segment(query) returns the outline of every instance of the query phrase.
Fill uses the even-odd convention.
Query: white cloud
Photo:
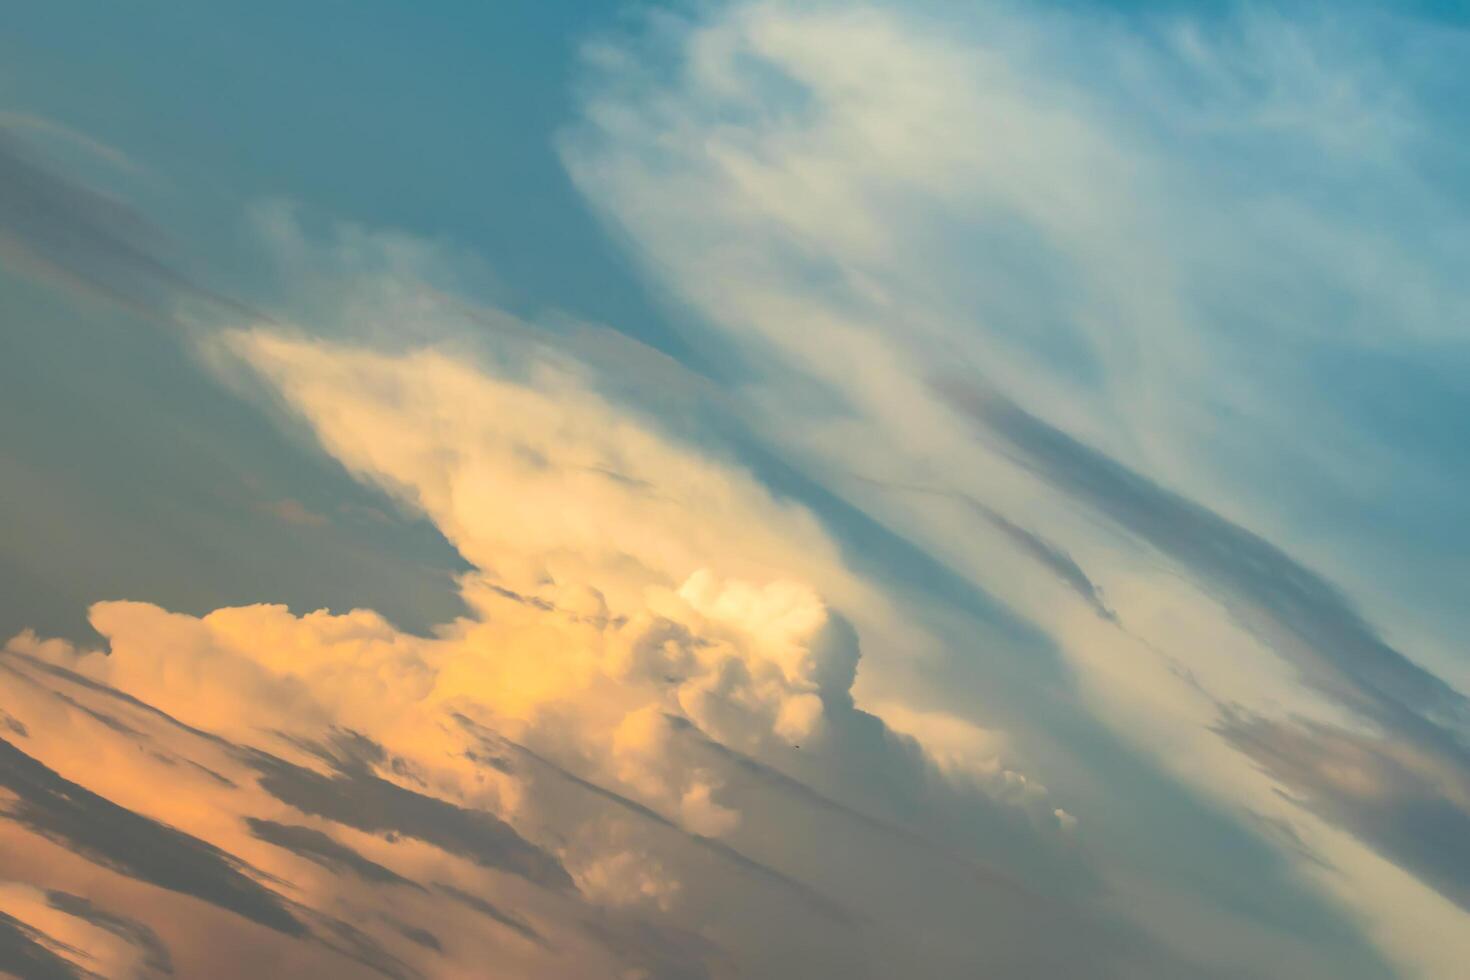
[[[512,937],[508,974],[644,972],[738,960],[748,973],[1005,973],[1042,963],[1059,976],[1115,964],[1131,976],[1182,971],[1111,918],[1140,923],[1185,956],[1320,977],[1373,968],[1311,916],[1303,936],[1271,912],[1308,904],[1268,894],[1243,914],[1232,844],[1255,834],[1408,971],[1445,975],[1460,960],[1462,910],[1297,802],[1212,730],[1224,706],[1272,717],[1362,722],[1302,679],[1240,609],[1128,529],[1101,522],[964,422],[933,390],[936,373],[977,377],[1151,479],[1325,561],[1353,550],[1302,536],[1252,476],[1285,459],[1329,488],[1388,489],[1405,452],[1362,436],[1261,356],[1268,343],[1434,352],[1467,308],[1456,260],[1464,237],[1413,156],[1426,124],[1355,32],[1251,12],[1198,26],[986,7],[966,14],[758,2],[648,22],[648,36],[589,45],[582,117],[562,147],[576,184],[629,238],[659,286],[739,358],[730,392],[621,337],[561,319],[531,326],[471,301],[495,277],[448,245],[340,224],[320,244],[289,205],[263,205],[252,214],[303,333],[256,325],[199,341],[221,378],[252,374],[334,459],[435,524],[471,565],[459,583],[469,614],[416,637],[369,610],[306,613],[266,604],[186,616],[145,602],[100,602],[91,610],[105,653],[22,634],[9,644],[5,719],[37,733],[25,749],[60,775],[238,856],[302,915],[334,915],[425,972],[483,962],[495,945],[462,917],[486,914]],[[1037,666],[1046,638],[1020,641],[887,568],[857,575],[832,523],[765,487],[726,450],[695,439],[705,409],[752,428],[784,462],[915,542],[1018,615],[1056,640],[1063,661]],[[545,863],[517,870],[403,830],[305,798],[345,790],[332,779],[433,808],[445,826],[490,827]],[[1203,817],[1232,814],[1240,838],[1167,834],[1129,749],[1159,764]],[[139,913],[174,925],[186,970],[215,936],[277,949],[150,892]],[[117,958],[136,954],[16,885],[0,903]],[[140,885],[72,856],[114,901],[136,901]],[[109,684],[233,745],[190,734],[95,685]],[[39,832],[1,827],[17,854],[51,847]],[[1079,597],[1078,581],[1102,587],[1116,622]],[[293,950],[281,963],[319,973],[325,952]],[[447,932],[445,951],[399,918],[410,914]],[[244,828],[288,825],[295,851]],[[318,519],[282,501],[282,520]]]
[[[1435,137],[1413,85],[1454,60],[1453,44],[1430,28],[1369,11],[1334,20],[1243,11],[1196,19],[1027,12],[999,4],[968,12],[754,2],[601,44],[589,52],[581,121],[564,136],[563,157],[586,198],[633,241],[649,275],[758,366],[743,392],[747,413],[793,464],[925,546],[1052,633],[1114,731],[1208,793],[1229,786],[1327,841],[1350,883],[1298,870],[1370,928],[1399,966],[1436,976],[1459,951],[1441,936],[1460,911],[1272,792],[1273,785],[1210,731],[1222,701],[1269,713],[1341,714],[1270,647],[1240,628],[1241,614],[1177,564],[1161,584],[1156,553],[1090,518],[947,410],[929,386],[937,374],[991,385],[1126,465],[1359,585],[1374,545],[1369,527],[1343,527],[1332,542],[1301,532],[1283,488],[1295,479],[1332,504],[1398,489],[1431,471],[1335,414],[1330,394],[1294,375],[1293,352],[1387,349],[1427,359],[1450,346],[1470,298],[1450,256],[1465,244],[1447,203],[1417,156]],[[971,495],[1021,524],[1053,534],[1118,606],[1123,630],[1112,629],[957,501]],[[945,696],[931,689],[915,709],[881,712],[939,759],[975,759],[973,724],[921,706]],[[1428,59],[1405,74],[1378,57],[1387,36]],[[1100,827],[1084,813],[1081,826],[1128,850],[1138,826]],[[1050,715],[1009,736],[1021,751],[1049,739]],[[872,679],[902,668],[869,660],[857,693],[883,691]],[[919,485],[954,494],[951,504],[902,489]]]

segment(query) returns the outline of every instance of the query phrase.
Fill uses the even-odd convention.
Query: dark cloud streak
[[[166,976],[174,973],[172,959],[167,948],[155,932],[145,924],[110,912],[99,907],[85,898],[58,891],[51,891],[47,893],[48,903],[55,909],[88,922],[126,941],[141,953],[143,969]]]
[[[998,392],[951,379],[936,386],[952,407],[973,422],[985,438],[1052,487],[1097,511],[1174,561],[1200,585],[1223,600],[1234,616],[1295,668],[1303,681],[1359,715],[1366,727],[1356,732],[1310,722],[1278,722],[1248,717],[1231,705],[1220,705],[1216,731],[1294,793],[1288,797],[1340,827],[1466,909],[1470,909],[1470,702],[1457,690],[1389,645],[1335,586],[1267,540],[1151,480],[1041,420]]]
[[[354,850],[338,842],[326,834],[311,828],[248,817],[246,823],[254,837],[291,852],[338,874],[350,872],[369,882],[400,885],[422,890],[421,886],[383,866],[364,857]]]
[[[456,720],[468,731],[478,736],[492,750],[509,749],[565,781],[620,808],[679,836],[698,847],[720,857],[759,879],[779,887],[797,897],[813,910],[838,923],[853,924],[856,920],[854,913],[809,885],[753,859],[719,840],[690,832],[646,805],[582,777],[529,748],[487,729],[465,716],[457,715]]]
[[[1327,820],[1350,831],[1384,857],[1411,872],[1446,897],[1470,912],[1470,780],[1463,771],[1447,770],[1406,743],[1310,722],[1282,723],[1226,711],[1217,731],[1274,777],[1293,788],[1292,799]]]
[[[4,811],[4,816],[118,873],[202,900],[287,935],[300,936],[306,931],[275,894],[245,874],[240,861],[206,842],[116,804],[65,778],[0,738],[0,783],[19,798]]]
[[[370,833],[399,833],[425,842],[484,866],[514,874],[554,891],[573,891],[576,886],[558,859],[520,836],[511,826],[488,812],[469,809],[397,786],[362,767],[343,765],[330,777],[259,751],[247,749],[242,758],[260,774],[260,785],[276,798],[302,812]]]
[[[970,495],[959,491],[918,484],[879,480],[855,475],[859,481],[893,490],[924,494],[957,501],[971,510],[1008,539],[1016,548],[1039,564],[1091,606],[1100,618],[1117,624],[1117,615],[1106,603],[1100,589],[1069,552],[1039,534],[1016,523],[985,503]]]
[[[1260,536],[1167,489],[1034,416],[1000,394],[964,383],[944,382],[938,388],[954,408],[975,423],[1023,465],[1052,486],[1105,515],[1193,573],[1206,586],[1248,606],[1283,641],[1274,646],[1291,659],[1306,681],[1374,719],[1397,726],[1415,727],[1408,715],[1418,715],[1461,731],[1470,717],[1470,702],[1456,690],[1388,645],[1336,587]]]
[[[47,945],[48,939],[32,927],[4,913],[0,913],[0,970],[25,980],[79,980],[97,975],[81,971]]]

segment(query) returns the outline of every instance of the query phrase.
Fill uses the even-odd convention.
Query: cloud
[[[629,35],[587,45],[579,117],[561,146],[572,177],[679,311],[706,377],[606,331],[556,319],[530,324],[457,295],[474,262],[442,244],[341,224],[316,241],[287,204],[252,212],[303,329],[276,325],[187,285],[137,215],[4,142],[0,180],[25,192],[0,208],[0,235],[35,268],[157,316],[197,302],[227,307],[235,327],[200,344],[217,376],[267,398],[351,473],[430,521],[463,556],[464,615],[412,636],[377,613],[244,605],[190,616],[147,602],[99,601],[90,612],[102,650],[19,636],[6,653],[14,804],[0,861],[19,876],[80,875],[97,946],[122,907],[189,973],[211,943],[295,969],[428,976],[494,960],[510,975],[976,975],[1192,975],[1205,960],[1226,972],[1334,976],[1444,971],[1462,960],[1465,698],[1373,620],[1346,584],[1371,536],[1299,515],[1342,514],[1372,495],[1433,504],[1457,484],[1400,439],[1372,440],[1340,410],[1352,392],[1308,369],[1391,348],[1414,365],[1455,362],[1463,233],[1421,157],[1435,127],[1416,86],[1458,48],[1429,28],[1373,11],[1327,20],[1246,11],[1198,17],[758,3],[647,17]],[[0,944],[37,971],[71,963],[34,901],[0,929]],[[268,506],[285,523],[323,527],[317,512],[286,498]],[[1424,55],[1389,72],[1379,36]]]
[[[1073,966],[1141,953],[1129,929],[1070,901],[1027,894],[979,859],[933,880],[950,850],[925,844],[930,823],[996,827],[1015,845],[995,852],[1085,876],[1040,788],[1017,797],[1002,770],[958,774],[853,702],[860,634],[809,582],[852,596],[870,595],[808,512],[773,495],[740,468],[668,437],[634,411],[601,397],[586,370],[541,347],[498,359],[469,349],[392,352],[260,331],[223,337],[239,360],[268,379],[338,460],[433,520],[473,566],[460,581],[470,615],[413,637],[370,611],[294,613],[279,605],[228,608],[193,617],[139,602],[98,602],[90,620],[107,645],[96,652],[26,635],[11,642],[7,663],[30,684],[5,710],[34,730],[36,712],[51,712],[40,751],[92,785],[123,794],[112,819],[121,827],[156,822],[133,807],[179,814],[226,866],[254,869],[236,885],[281,909],[306,943],[408,977],[465,955],[469,940],[425,924],[427,910],[497,908],[528,965],[569,946],[589,962],[628,956],[700,976],[731,955],[759,973],[847,974],[872,955],[898,969],[927,941],[934,973],[1036,961]],[[126,783],[75,754],[74,724],[107,734],[110,756],[148,746]],[[982,896],[998,919],[981,942],[950,913],[968,897]],[[1088,939],[1062,949],[1008,923],[1057,923]],[[896,906],[892,882],[928,879],[932,897]],[[846,867],[847,840],[879,843],[867,867]],[[67,839],[82,854],[110,854],[119,844],[99,826],[89,850]],[[25,824],[44,835],[61,816],[48,811]],[[194,855],[178,864],[199,875],[209,866]],[[214,903],[259,918],[241,899]],[[878,921],[886,948],[861,936]],[[167,805],[150,791],[162,778],[170,786]],[[867,816],[887,799],[894,816]],[[939,928],[943,944],[918,939]]]
[[[39,980],[76,980],[84,975],[70,960],[53,950],[42,935],[33,928],[7,914],[0,913],[0,967],[17,976],[35,977]]]
[[[1100,588],[1066,550],[1033,531],[1021,526],[972,496],[935,487],[903,484],[862,478],[866,482],[889,489],[956,500],[971,509],[1012,543],[1018,551],[1028,556],[1052,573],[1097,613],[1100,618],[1112,622],[1117,622],[1116,613],[1108,607]]]
[[[17,134],[18,129],[54,128],[49,123],[12,117],[0,120],[0,249],[19,265],[27,266],[72,288],[121,304],[132,312],[172,322],[182,303],[216,311],[243,312],[241,305],[199,286],[164,259],[164,237],[159,229],[121,200],[61,172]],[[102,154],[117,163],[112,152]]]
[[[350,871],[369,881],[400,884],[415,887],[415,883],[411,882],[385,867],[369,860],[323,833],[308,827],[278,823],[273,821],[247,818],[246,823],[254,836],[316,862],[338,873]]]
[[[82,897],[54,891],[47,894],[49,904],[62,913],[87,922],[115,935],[135,948],[140,955],[139,968],[144,972],[152,971],[164,975],[172,974],[173,968],[170,956],[155,932],[140,922],[107,912]]]
[[[545,941],[534,928],[512,914],[498,908],[481,897],[463,891],[451,885],[436,883],[434,887],[478,912],[511,929],[523,937],[541,945]]]
[[[199,897],[278,931],[294,936],[304,929],[278,898],[241,871],[236,861],[205,842],[135,813],[67,780],[6,741],[0,741],[0,783],[16,797],[16,802],[6,809],[6,817],[102,864],[162,887]]]
[[[330,519],[309,509],[298,501],[291,499],[285,499],[264,504],[261,508],[285,523],[309,528],[326,526]]]
[[[1263,538],[1166,489],[1032,415],[1008,399],[959,382],[944,383],[945,396],[958,411],[975,422],[1050,485],[1097,509],[1188,569],[1205,587],[1226,590],[1234,600],[1245,602],[1274,628],[1275,649],[1294,660],[1306,679],[1380,723],[1395,725],[1414,712],[1458,731],[1470,720],[1470,705],[1464,696],[1384,642],[1338,589]]]
[[[1470,909],[1470,855],[1462,845],[1470,825],[1470,773],[1462,766],[1419,750],[1409,741],[1338,729],[1317,723],[1290,724],[1226,713],[1219,726],[1223,735],[1296,794],[1306,807],[1350,831],[1392,861],[1409,870],[1463,908]]]
[[[269,757],[258,757],[252,762],[261,774],[260,785],[268,793],[300,812],[370,833],[386,833],[416,838],[485,866],[517,874],[550,889],[570,889],[571,878],[554,857],[526,841],[495,814],[459,807],[437,798],[408,790],[368,772],[361,764],[343,763],[335,776],[325,777],[306,768]]]
[[[484,931],[466,924],[459,939],[437,951],[418,934],[428,922],[459,922],[458,907],[474,918],[485,914],[457,899],[447,907],[434,896],[473,895],[486,907],[496,907],[488,898],[538,909],[533,915],[547,917],[551,939],[497,953],[515,975],[544,975],[552,943],[561,950],[559,970],[605,972],[609,967],[600,936],[578,931],[578,920],[598,912],[553,880],[551,890],[519,895],[492,871],[487,881],[480,854],[459,865],[446,852],[420,847],[395,831],[379,837],[353,830],[358,818],[339,824],[272,800],[267,783],[272,775],[305,773],[304,766],[185,727],[132,698],[63,670],[41,671],[25,655],[9,654],[42,688],[65,688],[76,704],[111,704],[136,731],[128,737],[102,726],[75,731],[88,718],[70,704],[27,698],[18,707],[33,717],[45,713],[44,738],[34,749],[56,758],[91,785],[107,785],[127,806],[112,804],[84,841],[63,840],[74,860],[90,869],[70,885],[91,903],[92,918],[126,913],[152,929],[182,975],[208,969],[217,975],[257,976],[261,954],[290,970],[323,970],[329,975],[419,976],[437,969],[425,956],[484,957],[506,934],[484,946]],[[287,933],[269,929],[261,936],[241,927],[256,909],[218,894],[219,888],[189,890],[188,883],[208,876],[218,860],[241,870],[252,891],[287,909],[298,927]],[[215,841],[199,850],[173,849],[166,873],[153,868],[143,847],[119,857],[114,852],[137,841],[131,826],[156,823],[146,811],[165,812]],[[108,866],[137,879],[180,888],[228,911],[233,922],[202,918],[196,908],[161,905],[155,896],[129,896],[108,883]],[[0,836],[0,859],[9,875],[51,882],[68,880],[65,866],[35,843],[18,843]],[[341,758],[343,751],[372,752],[355,738],[329,748],[258,732],[284,753],[304,753],[303,764]],[[60,936],[40,911],[25,907],[23,921]],[[239,957],[237,974],[219,956],[241,944],[256,952]],[[92,957],[102,956],[106,942],[88,934],[81,946]],[[540,934],[522,916],[507,916],[519,935]],[[492,826],[495,817],[485,811],[459,821],[474,826]],[[42,835],[66,830],[66,822],[38,823]],[[426,812],[449,803],[421,796]],[[78,752],[78,741],[90,738],[92,756]],[[68,792],[85,802],[91,795],[77,787]],[[29,868],[24,854],[35,854],[41,864]],[[275,819],[249,817],[251,812],[278,815]],[[456,826],[452,820],[442,831],[452,837]],[[205,772],[230,774],[224,781]]]
[[[563,134],[562,157],[588,200],[631,243],[648,278],[688,309],[694,338],[735,365],[740,409],[772,453],[871,519],[903,535],[1054,638],[1079,686],[1119,736],[1196,787],[1259,839],[1262,825],[1234,801],[1247,797],[1330,849],[1338,882],[1299,866],[1294,873],[1361,922],[1399,969],[1435,973],[1454,961],[1453,910],[1401,874],[1425,867],[1424,855],[1385,867],[1385,840],[1339,810],[1329,821],[1361,836],[1345,838],[1272,791],[1294,770],[1255,762],[1217,730],[1222,705],[1237,697],[1250,712],[1378,727],[1392,748],[1430,757],[1442,792],[1464,767],[1465,696],[1368,615],[1393,603],[1458,623],[1452,598],[1399,582],[1435,583],[1458,573],[1439,536],[1460,525],[1442,455],[1414,450],[1361,405],[1359,382],[1398,370],[1433,390],[1439,364],[1465,353],[1446,325],[1461,320],[1467,296],[1449,261],[1464,197],[1435,174],[1445,150],[1437,79],[1463,54],[1463,36],[1430,22],[1363,7],[1329,23],[1309,11],[1105,14],[1089,7],[1039,13],[1000,4],[963,13],[924,6],[743,3],[687,18],[658,17],[585,48],[582,117]],[[1215,895],[1230,891],[1229,847],[1203,833],[1171,856],[1140,805],[1124,827],[1082,812],[1081,826],[1115,852],[1142,836],[1156,840],[1113,883],[1170,882],[1148,922],[1176,921],[1183,864],[1201,859]],[[1036,674],[1007,676],[993,668],[929,667],[1024,704],[1006,735],[1021,747],[1064,738],[1058,706],[1037,694]],[[907,709],[968,724],[962,698],[929,688]],[[1179,616],[1233,624],[1194,640],[1156,613],[1163,602]],[[1413,536],[1376,530],[1407,508],[1420,515]],[[864,662],[891,684],[907,672],[890,661]],[[1091,610],[1084,625],[1057,595],[1079,596]],[[1264,839],[1294,862],[1310,863],[1279,836]],[[1079,731],[1064,751],[1097,760]],[[934,745],[965,730],[931,724]],[[1160,557],[1179,585],[1158,583]]]
[[[1470,709],[1464,695],[1390,646],[1337,588],[1260,537],[1163,488],[997,396],[951,380],[943,386],[953,405],[1047,482],[1116,521],[1181,566],[1208,591],[1218,590],[1235,617],[1295,666],[1303,680],[1354,712],[1378,733],[1358,734],[1321,722],[1292,723],[1245,717],[1224,705],[1216,730],[1323,817],[1347,830],[1460,905],[1467,903],[1466,853],[1459,842],[1470,799],[1470,756],[1466,746]]]

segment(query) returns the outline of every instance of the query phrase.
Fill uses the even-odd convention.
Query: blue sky
[[[1470,712],[1464,586],[1470,579],[1470,306],[1464,5],[872,4],[173,4],[31,6],[0,42],[0,622],[7,682],[0,777],[19,801],[0,828],[0,968],[118,975],[226,969],[190,932],[254,950],[242,971],[450,977],[494,956],[509,976],[980,975],[1451,977],[1469,953]]]

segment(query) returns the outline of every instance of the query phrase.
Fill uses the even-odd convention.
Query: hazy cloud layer
[[[1320,781],[1237,736],[1225,708],[1276,718],[1372,728],[1380,751],[1419,757],[1436,797],[1454,798],[1464,773],[1465,699],[1452,683],[1390,640],[1334,578],[1385,594],[1395,586],[1365,571],[1375,550],[1429,584],[1460,567],[1432,537],[1456,523],[1447,458],[1354,420],[1353,384],[1396,369],[1431,382],[1442,358],[1459,364],[1464,340],[1444,327],[1467,302],[1445,250],[1461,236],[1433,210],[1464,214],[1432,172],[1441,71],[1464,53],[1453,29],[1361,7],[1331,24],[1306,11],[1115,15],[1082,8],[1062,14],[749,3],[588,45],[583,121],[566,132],[562,151],[583,192],[637,245],[648,276],[697,311],[744,386],[746,415],[793,464],[924,547],[1054,636],[1089,701],[1116,732],[1253,827],[1286,827],[1273,841],[1328,900],[1353,909],[1400,970],[1451,973],[1463,914],[1432,892],[1456,893],[1395,830],[1420,818],[1423,793],[1384,789],[1365,810],[1336,793],[1329,811]],[[1198,858],[1223,885],[1230,856],[1200,838],[1193,848],[1139,854],[1115,882],[1163,922],[1181,863]],[[1423,510],[1430,537],[1376,542],[1370,494]],[[1054,710],[1020,682],[1022,739],[1059,737]],[[1450,617],[1451,595],[1418,589],[1400,600]],[[1116,848],[1150,818],[1140,806],[1132,829],[1090,824]],[[1412,70],[1387,71],[1392,44],[1421,52]],[[1362,372],[1327,381],[1327,364]],[[879,662],[887,685],[906,668]],[[1395,368],[1368,353],[1393,348]],[[1345,212],[1339,200],[1375,200]]]
[[[311,544],[313,575],[374,596],[400,582],[357,567],[382,550],[414,566],[418,544],[351,546],[413,521],[453,556],[452,602],[405,630],[386,604],[288,607],[280,594],[188,605],[138,590],[91,598],[92,642],[20,632],[0,655],[0,970],[27,976],[953,977],[1456,976],[1470,956],[1470,720],[1455,582],[1466,572],[1464,339],[1465,190],[1452,179],[1464,32],[1392,10],[1131,10],[758,1],[636,13],[578,41],[573,101],[556,146],[567,175],[675,322],[675,339],[548,309],[521,316],[487,303],[482,257],[449,241],[340,221],[282,199],[241,204],[236,302],[193,284],[164,231],[84,175],[137,173],[127,156],[33,116],[0,114],[0,247],[39,303],[60,285],[182,329],[157,335],[356,497],[284,480],[229,489],[241,512]],[[217,564],[270,567],[249,531],[182,518]],[[242,436],[231,422],[164,433],[184,461],[231,457]],[[112,519],[72,527],[73,561],[131,539],[141,568],[153,539]],[[149,457],[111,466],[168,505],[197,491]],[[28,511],[51,513],[46,474],[19,455]],[[160,428],[163,410],[114,422]]]
[[[245,312],[239,304],[194,284],[165,259],[165,235],[128,204],[70,176],[19,134],[27,128],[0,116],[0,249],[15,263],[97,297],[124,305],[136,313],[170,322],[179,314],[181,304],[190,302],[205,309]],[[91,154],[114,166],[119,160],[104,147],[90,145]]]

